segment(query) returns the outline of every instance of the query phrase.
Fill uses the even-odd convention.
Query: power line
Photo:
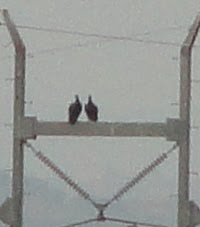
[[[108,39],[122,41],[126,41],[143,43],[150,44],[157,44],[171,46],[175,46],[180,47],[181,45],[180,43],[176,42],[161,41],[151,40],[145,40],[140,38],[136,38],[125,36],[109,35],[94,33],[89,33],[78,31],[73,31],[62,29],[48,28],[32,26],[20,25],[15,26],[22,29],[27,29],[31,30],[48,32],[55,33],[61,33],[76,36],[88,37],[95,38]],[[1,25],[5,25],[5,23],[1,23]]]
[[[161,225],[146,223],[142,222],[132,221],[116,218],[106,217],[105,216],[103,220],[97,218],[95,219],[89,219],[82,221],[67,225],[61,227],[69,227],[82,226],[84,223],[84,225],[89,224],[95,222],[104,222],[106,221],[119,223],[124,224],[131,224],[131,226],[135,227],[139,225],[145,226],[148,227],[168,227],[165,225]]]
[[[97,41],[89,41],[81,43],[78,43],[74,44],[61,47],[49,48],[27,53],[28,57],[34,57],[35,53],[36,55],[40,54],[53,53],[59,51],[63,51],[65,49],[79,48],[92,46],[94,45],[110,42],[114,40],[99,40]]]
[[[36,51],[28,51],[26,54],[27,57],[29,58],[33,58],[35,54],[36,55],[40,55],[43,54],[54,53],[59,51],[63,51],[67,49],[78,48],[88,47],[91,46],[104,43],[112,42],[114,40],[101,40],[103,39],[96,41],[89,41],[80,43],[76,43],[71,45],[67,45],[62,47],[49,48],[43,49]],[[0,61],[3,61],[9,59],[13,57],[12,55],[10,55],[0,58]],[[4,47],[5,49],[5,46],[1,46]]]

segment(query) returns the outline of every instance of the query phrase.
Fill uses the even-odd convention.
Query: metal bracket
[[[166,139],[169,141],[175,141],[179,142],[182,139],[186,132],[187,128],[186,122],[183,121],[177,118],[178,119],[174,118],[168,118],[167,121],[167,130],[166,135],[167,133]]]
[[[35,133],[35,124],[37,120],[36,121],[36,117],[24,117],[21,121],[21,139],[25,140],[30,139],[36,139],[37,135]]]
[[[104,215],[104,211],[106,207],[105,204],[96,204],[96,206],[95,206],[99,213],[98,213],[97,217],[97,221],[102,222],[106,221],[106,217]]]

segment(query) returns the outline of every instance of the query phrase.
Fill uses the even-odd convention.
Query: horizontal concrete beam
[[[75,125],[71,125],[66,122],[37,122],[35,126],[35,131],[37,135],[54,136],[66,135],[71,136],[95,136],[118,137],[122,137],[145,136],[150,136],[148,137],[157,136],[166,136],[166,123],[118,123],[100,122],[96,123],[88,122],[79,122]]]
[[[89,122],[78,122],[74,125],[72,125],[67,122],[57,122],[39,121],[34,117],[25,117],[22,123],[22,130],[21,137],[27,139],[33,139],[39,136],[81,136],[85,137],[89,136],[112,137],[165,137],[169,140],[176,141],[180,138],[182,130],[182,125],[179,119],[167,119],[167,123],[161,122],[146,122],[142,123],[138,122],[130,122],[125,123],[119,122],[95,122],[97,123]]]

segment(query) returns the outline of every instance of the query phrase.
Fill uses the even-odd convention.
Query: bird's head
[[[79,97],[78,95],[75,95],[75,98],[76,102],[80,102]]]
[[[88,97],[88,102],[92,102],[92,96],[90,94]]]

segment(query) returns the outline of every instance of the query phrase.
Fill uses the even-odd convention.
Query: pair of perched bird
[[[70,124],[72,124],[72,125],[76,123],[80,114],[82,110],[82,105],[79,99],[79,96],[77,95],[75,95],[75,102],[74,102],[69,106],[68,113],[68,119]],[[90,94],[88,98],[88,102],[89,103],[85,104],[85,111],[87,116],[89,120],[96,122],[98,119],[98,110],[97,106],[93,103],[91,95]]]

